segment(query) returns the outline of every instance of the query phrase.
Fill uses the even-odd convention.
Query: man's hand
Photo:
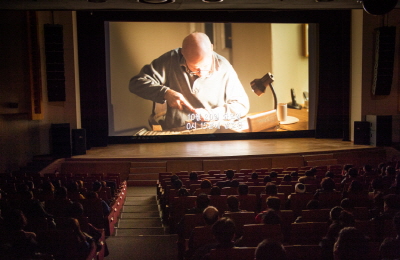
[[[181,110],[185,109],[193,113],[195,113],[195,110],[191,105],[184,97],[181,93],[175,91],[170,89],[168,89],[165,93],[164,98],[167,102],[168,106]]]

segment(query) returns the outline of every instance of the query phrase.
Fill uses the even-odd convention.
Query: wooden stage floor
[[[294,138],[286,138],[284,139],[264,139],[242,140],[214,141],[173,142],[163,143],[147,143],[125,144],[113,144],[106,147],[93,147],[84,155],[73,156],[72,158],[92,159],[119,158],[153,158],[157,159],[164,158],[205,158],[254,156],[267,155],[271,156],[289,154],[309,154],[323,152],[323,153],[336,151],[353,150],[373,149],[377,147],[366,145],[356,145],[349,141],[344,141],[337,139]]]

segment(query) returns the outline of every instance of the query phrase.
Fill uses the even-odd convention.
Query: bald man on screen
[[[167,108],[164,129],[178,129],[194,117],[202,121],[219,120],[244,117],[249,112],[249,102],[248,97],[234,69],[226,59],[213,51],[213,46],[206,34],[197,32],[189,35],[183,40],[182,47],[169,51],[142,68],[139,74],[130,79],[129,88],[131,92],[141,97],[162,104],[167,101]]]

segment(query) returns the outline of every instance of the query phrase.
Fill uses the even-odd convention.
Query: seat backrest
[[[189,239],[191,233],[195,227],[200,226],[204,226],[204,221],[203,216],[200,212],[199,214],[185,214],[184,217],[183,221],[184,225],[184,230],[183,235],[184,239]]]
[[[283,242],[283,235],[280,224],[247,224],[243,226],[243,241],[242,239],[243,246],[250,247],[254,247],[258,245],[259,243],[265,239],[269,239],[276,240],[276,241]]]
[[[318,245],[285,245],[284,247],[286,251],[288,258],[288,260],[309,260],[313,259],[317,260],[321,259],[321,247]]]
[[[237,247],[233,248],[226,248],[212,249],[210,253],[210,260],[254,260],[254,258],[256,247]]]
[[[336,206],[339,206],[342,199],[342,194],[339,192],[323,192],[318,194],[318,199],[320,203],[320,208],[328,208],[330,209]]]
[[[329,217],[330,209],[313,209],[309,210],[302,210],[302,221],[305,222],[327,222],[329,221]]]
[[[291,200],[290,204],[291,208],[294,212],[295,216],[299,216],[301,214],[301,210],[306,209],[306,206],[308,202],[314,198],[314,197],[313,193],[307,193],[292,193],[291,196]]]
[[[328,229],[328,223],[326,222],[302,222],[300,223],[292,223],[291,226],[291,244],[293,244],[298,245],[296,244],[305,245],[317,245],[326,234]]]
[[[239,201],[241,210],[245,210],[254,212],[258,211],[258,199],[256,195],[254,194],[249,194],[247,195],[238,195],[237,197]]]
[[[239,236],[243,234],[243,226],[246,224],[255,224],[255,213],[253,212],[228,212],[223,214],[223,217],[227,217],[232,219],[234,221],[236,228],[236,235]]]

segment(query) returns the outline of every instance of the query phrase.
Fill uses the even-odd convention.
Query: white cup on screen
[[[288,120],[287,119],[287,103],[278,103],[277,110],[277,115],[278,119],[280,122]]]

